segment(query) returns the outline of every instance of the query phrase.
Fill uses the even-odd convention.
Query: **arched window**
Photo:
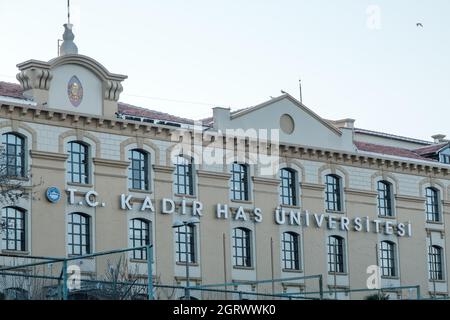
[[[25,220],[25,212],[20,209],[11,207],[7,207],[2,209],[1,223],[3,226],[2,238],[2,244],[1,248],[4,250],[17,251],[26,251]]]
[[[393,242],[387,241],[382,241],[380,245],[380,255],[381,275],[383,276],[390,277],[394,277],[397,275],[396,266],[395,245]]]
[[[25,139],[19,135],[12,133],[7,133],[2,135],[2,143],[5,149],[3,154],[5,161],[2,169],[2,173],[8,177],[25,177]]]
[[[129,221],[129,233],[130,245],[132,248],[145,246],[151,244],[151,224],[149,221],[142,219],[133,219]],[[147,260],[147,250],[143,249],[133,251],[133,259],[140,260]]]
[[[248,172],[248,166],[244,164],[235,163],[232,164],[231,188],[232,196],[232,200],[242,200],[246,201],[249,200],[248,185],[249,185]]]
[[[196,244],[195,238],[196,229],[195,225],[184,225],[176,228],[176,248],[177,262],[186,263],[186,261],[189,263],[196,263],[196,252],[195,248]]]
[[[327,210],[334,211],[341,211],[342,209],[341,192],[341,179],[339,176],[333,175],[327,175],[326,178],[326,200]]]
[[[176,168],[175,169],[175,190],[177,194],[184,195],[194,195],[193,180],[193,166],[192,159],[190,160],[182,155],[178,155],[174,160]]]
[[[137,190],[149,190],[149,183],[148,174],[149,170],[148,163],[148,153],[138,149],[134,149],[129,151],[129,155],[128,155],[130,163],[128,176],[129,182],[129,188]]]
[[[296,178],[296,172],[291,169],[284,168],[280,170],[280,180],[281,178],[280,190],[281,204],[285,205],[294,206],[298,205],[297,197]]]
[[[385,181],[380,181],[377,183],[378,199],[378,212],[380,216],[386,216],[391,217],[393,216],[393,212],[392,207],[393,209],[392,200],[392,186],[389,182]]]
[[[429,279],[432,280],[442,280],[444,279],[443,270],[443,249],[438,246],[434,245],[429,247]]]
[[[439,222],[440,220],[440,215],[439,196],[439,192],[437,189],[433,188],[429,187],[431,188],[426,188],[426,207],[427,221],[435,222]]]
[[[344,238],[337,236],[328,236],[328,271],[334,273],[334,272],[339,273],[345,273],[344,252]]]
[[[299,238],[300,238],[298,234],[293,232],[284,232],[283,235],[282,241],[283,261],[284,269],[293,270],[300,270],[300,243]]]
[[[68,160],[67,177],[68,182],[72,183],[87,184],[89,183],[89,150],[88,146],[80,142],[75,141],[68,143],[68,150],[69,156]]]
[[[80,213],[73,213],[69,215],[68,230],[68,251],[69,255],[73,255],[77,256],[91,253],[91,243],[90,232],[91,228],[90,223],[90,216]]]
[[[234,265],[240,267],[252,267],[251,244],[251,230],[244,228],[233,228],[233,251]]]

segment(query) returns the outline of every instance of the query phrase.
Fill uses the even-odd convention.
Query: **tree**
[[[17,203],[18,200],[29,195],[27,189],[24,185],[24,181],[28,179],[14,179],[11,173],[11,168],[8,164],[8,159],[3,144],[0,147],[0,205],[9,205]]]
[[[23,177],[19,179],[11,172],[11,166],[8,166],[8,161],[12,161],[7,157],[4,145],[0,145],[0,208],[6,206],[13,206],[18,203],[19,199],[27,199],[30,195],[29,191],[43,183],[42,178],[38,185],[27,186],[25,185],[29,179],[31,175],[27,172],[24,179]],[[7,222],[0,218],[0,234],[4,231]]]

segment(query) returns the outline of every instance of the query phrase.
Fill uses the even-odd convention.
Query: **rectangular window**
[[[233,257],[234,259],[234,265],[240,267],[252,267],[251,250],[251,231],[247,229],[243,228],[234,228],[233,231],[233,245],[234,253]]]
[[[395,250],[395,246],[393,243],[386,241],[382,241],[380,247],[380,254],[381,272],[382,276],[392,277],[396,276],[396,271]]]
[[[430,280],[442,280],[444,279],[443,274],[443,265],[442,252],[442,248],[441,248],[437,246],[430,246],[429,249],[429,276]]]
[[[176,229],[176,249],[177,261],[182,263],[186,263],[187,259],[189,263],[196,263],[195,246],[195,227],[193,226],[184,225]]]
[[[67,178],[70,183],[89,184],[88,165],[88,147],[83,144],[76,142],[70,142],[68,145],[69,158],[68,161],[68,167]]]
[[[340,178],[336,176],[332,175],[327,175],[326,178],[326,198],[327,210],[334,211],[342,211],[341,196]]]
[[[129,221],[129,234],[130,244],[132,248],[145,246],[150,244],[150,222],[140,219],[134,219]],[[147,260],[147,250],[142,249],[140,250],[136,250],[132,252],[133,259],[140,260]]]
[[[297,194],[296,182],[295,171],[288,169],[281,169],[280,172],[281,183],[280,188],[281,204],[286,205],[293,206],[297,206],[297,201],[296,192]]]
[[[130,150],[129,153],[129,159],[130,163],[129,172],[128,177],[129,175],[129,188],[137,190],[149,190],[148,175],[148,153],[138,150]]]
[[[344,264],[344,239],[340,237],[336,236],[330,236],[328,239],[328,271],[334,273],[334,272],[339,273],[345,273]]]
[[[433,222],[438,222],[440,221],[439,202],[439,195],[437,190],[433,188],[427,188],[426,191],[426,206],[427,220]]]
[[[249,200],[248,189],[248,169],[247,165],[235,163],[233,163],[232,168],[231,184],[232,200],[240,200],[247,201]]]
[[[73,255],[77,256],[91,253],[90,238],[90,218],[82,214],[75,213],[69,215],[68,234],[68,249],[69,255]]]
[[[193,184],[193,177],[192,162],[182,156],[178,156],[176,159],[175,182],[176,193],[182,195],[194,195]]]
[[[379,181],[377,185],[378,187],[378,207],[379,215],[382,216],[386,216],[390,217],[393,216],[392,206],[391,185],[391,184],[383,181]]]
[[[444,154],[442,155],[441,156],[441,162],[445,164],[450,164],[450,155],[446,155]]]
[[[25,177],[25,150],[24,152],[25,140],[21,137],[12,133],[8,133],[2,135],[2,143],[4,147],[4,151],[1,155],[4,157],[2,165],[4,173],[7,177]]]
[[[283,260],[284,268],[290,270],[300,270],[299,247],[299,235],[294,233],[288,232],[284,232],[282,242],[283,256]]]
[[[1,222],[3,226],[3,229],[1,234],[2,238],[2,244],[1,248],[4,250],[18,251],[22,251],[22,252],[26,250],[25,233],[25,214],[23,211],[13,208],[8,207],[2,209]]]

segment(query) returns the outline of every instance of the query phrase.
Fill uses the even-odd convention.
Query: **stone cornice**
[[[344,188],[344,193],[346,194],[360,196],[364,196],[375,197],[377,196],[377,192],[366,190],[362,190],[350,188]]]
[[[231,176],[231,173],[217,172],[202,170],[197,170],[196,172],[199,177],[208,178],[218,179],[229,180]]]
[[[408,196],[404,195],[395,195],[395,199],[398,201],[414,202],[418,203],[422,203],[426,200],[424,199],[426,198],[422,197]]]
[[[98,158],[93,158],[92,160],[95,165],[118,168],[123,169],[124,169],[128,168],[129,164],[129,161],[125,161],[113,160]]]
[[[167,166],[157,165],[153,165],[153,170],[156,172],[161,173],[172,174],[174,172],[175,168],[174,166]]]
[[[253,182],[259,184],[275,186],[279,186],[280,184],[280,180],[272,178],[267,178],[257,177],[253,176],[252,178]]]
[[[173,130],[180,129],[171,126],[148,123],[134,121],[111,117],[104,117],[95,115],[78,113],[71,113],[65,110],[51,109],[47,109],[43,105],[35,106],[17,103],[11,104],[12,103],[5,104],[0,102],[0,118],[2,113],[6,115],[5,119],[10,119],[27,122],[31,122],[55,126],[88,130],[99,130],[103,132],[110,132],[116,134],[121,134],[131,136],[141,133],[144,136],[154,136],[162,139],[170,137]],[[30,116],[30,119],[26,119],[26,116]]]
[[[325,186],[320,184],[308,183],[303,183],[303,182],[300,184],[302,189],[308,190],[323,191],[325,190]]]
[[[185,130],[192,134],[192,130],[162,125],[120,119],[116,118],[74,113],[55,109],[46,109],[42,106],[30,106],[17,103],[12,104],[8,101],[8,104],[0,103],[1,107],[0,114],[5,114],[5,118],[21,121],[68,127],[74,127],[85,130],[91,130],[131,136],[139,134],[156,139],[167,140],[178,130]],[[449,167],[442,164],[403,158],[396,159],[388,157],[358,153],[349,151],[327,150],[314,147],[281,144],[279,148],[280,156],[312,161],[316,161],[348,166],[361,167],[379,171],[384,170],[400,173],[417,175],[436,178],[447,178],[450,174]],[[209,132],[204,135],[215,137],[215,133]],[[28,114],[31,119],[25,119]]]
[[[45,152],[41,151],[31,150],[30,152],[30,156],[35,159],[40,159],[58,161],[66,161],[68,157],[68,155],[67,154],[63,154],[50,152]]]

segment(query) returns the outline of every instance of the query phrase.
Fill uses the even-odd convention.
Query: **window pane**
[[[10,177],[25,177],[25,172],[24,163],[25,165],[24,139],[16,134],[11,133],[7,133],[2,135],[2,143],[5,149],[4,160],[6,161],[2,164],[6,167],[4,169],[6,175]]]
[[[2,209],[2,213],[1,220],[5,222],[4,229],[1,235],[2,237],[2,243],[1,248],[6,250],[17,251],[24,251],[26,247],[24,227],[25,225],[25,213],[19,209],[7,207]]]
[[[234,228],[233,231],[233,251],[234,265],[244,267],[252,267],[251,251],[250,230],[242,228]]]
[[[189,160],[182,155],[181,155],[174,158],[176,168],[175,169],[175,185],[176,193],[181,194],[193,195],[193,167],[192,160]]]
[[[88,147],[78,142],[70,142],[68,145],[69,156],[68,161],[68,174],[69,182],[75,183],[79,183],[88,184],[88,161],[85,160],[88,159]]]
[[[230,182],[231,186],[231,190],[232,196],[234,200],[243,200],[247,201],[249,199],[248,192],[248,170],[247,165],[235,163],[233,163],[232,168],[232,178]]]
[[[69,215],[68,238],[68,243],[69,251],[68,249],[70,255],[77,255],[86,254],[90,253],[90,236],[89,232],[90,228],[89,225],[90,221],[89,217],[78,213],[73,214]]]
[[[129,158],[130,164],[128,177],[129,179],[129,188],[141,190],[148,190],[149,183],[148,182],[148,154],[142,151],[138,150],[129,150]]]

